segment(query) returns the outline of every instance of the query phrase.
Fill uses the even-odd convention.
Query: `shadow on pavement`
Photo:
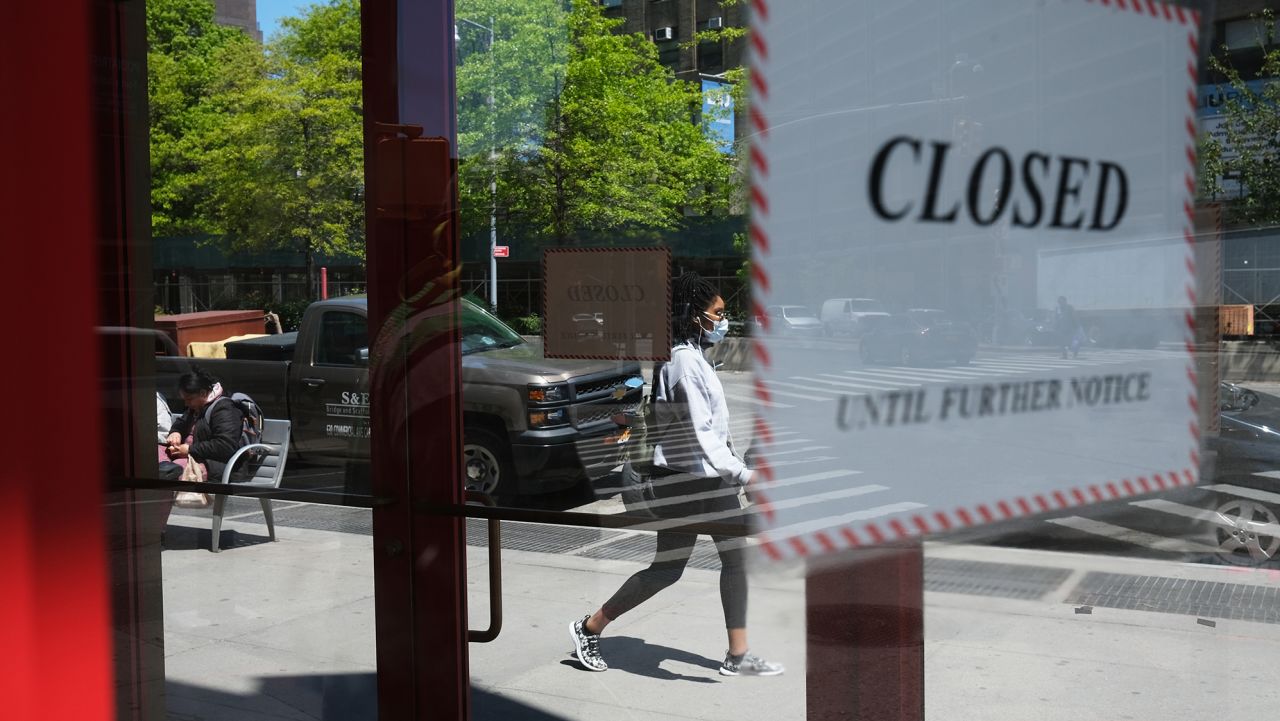
[[[716,679],[703,676],[692,676],[678,673],[661,667],[663,661],[673,661],[707,669],[714,672],[720,668],[720,661],[670,647],[648,643],[642,639],[623,636],[606,636],[601,643],[601,652],[611,671],[616,670],[661,680],[681,680],[702,683],[719,683]],[[581,670],[585,670],[576,657],[564,660],[562,664]]]
[[[171,524],[166,526],[163,539],[163,549],[169,551],[210,550],[212,533],[211,528],[211,520],[206,519],[210,523],[210,528],[196,528]],[[270,543],[270,539],[266,534],[266,530],[264,526],[262,535],[250,534],[224,528],[220,535],[220,547],[222,551]]]
[[[259,687],[256,693],[242,694],[174,681],[166,682],[167,718],[174,720],[198,719],[202,721],[262,721],[297,718],[299,714],[322,721],[377,721],[376,677],[373,672],[362,673],[267,677],[258,679]],[[472,688],[472,721],[505,721],[512,719],[535,721],[563,721],[563,718],[493,693]]]

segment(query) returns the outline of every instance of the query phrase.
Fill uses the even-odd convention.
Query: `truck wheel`
[[[479,428],[465,428],[464,433],[464,486],[466,490],[478,491],[494,497],[515,487],[515,471],[507,448],[496,435],[487,430]]]

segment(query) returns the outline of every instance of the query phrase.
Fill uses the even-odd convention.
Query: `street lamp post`
[[[496,123],[494,116],[496,112],[494,87],[495,73],[492,52],[495,39],[494,20],[491,16],[487,26],[474,21],[459,17],[459,21],[488,32],[488,48],[491,54],[488,103],[490,111],[489,121],[491,180],[490,184],[491,198],[490,222],[489,271],[489,301],[490,309],[496,311],[497,307],[497,272],[496,249],[498,240],[496,218],[498,200],[496,183],[497,173]]]

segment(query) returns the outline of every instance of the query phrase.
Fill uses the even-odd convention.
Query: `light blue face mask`
[[[714,325],[710,332],[700,328],[703,334],[703,340],[708,343],[713,344],[717,343],[722,340],[726,336],[729,326],[729,322],[725,317],[718,321],[713,321]],[[706,313],[702,313],[708,320],[712,320]]]

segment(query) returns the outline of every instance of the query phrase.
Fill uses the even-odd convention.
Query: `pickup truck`
[[[640,403],[643,385],[640,365],[634,362],[544,359],[540,340],[528,341],[476,304],[464,299],[459,310],[463,391],[465,487],[493,495],[533,494],[561,489],[607,473],[617,455],[605,452],[605,436],[618,429],[611,419],[618,408]],[[255,398],[266,416],[292,421],[291,460],[349,468],[367,460],[370,446],[367,299],[361,295],[318,301],[307,308],[298,331],[226,343],[227,359],[156,358],[160,386],[176,408],[176,376],[197,364],[219,379],[228,392],[244,392]],[[347,492],[368,492],[360,478],[366,475],[348,470]]]

